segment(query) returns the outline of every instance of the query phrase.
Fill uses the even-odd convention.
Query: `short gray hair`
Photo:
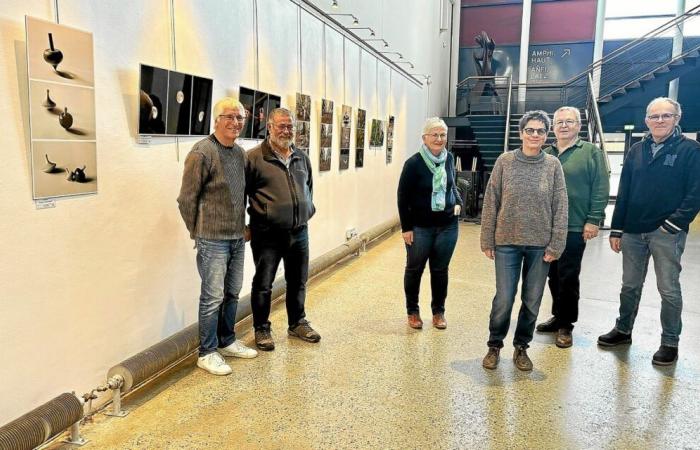
[[[295,118],[291,111],[289,109],[282,107],[281,107],[273,109],[274,110],[270,111],[267,119],[267,124],[273,123],[273,119],[277,116],[279,115],[286,116],[290,117],[292,124],[295,124]]]
[[[442,119],[438,117],[432,117],[425,120],[422,133],[424,135],[428,134],[429,131],[434,128],[441,128],[447,131],[448,127]]]
[[[549,131],[551,126],[551,120],[546,112],[542,110],[533,110],[525,113],[522,117],[519,122],[519,131],[523,131],[527,123],[531,120],[539,121],[543,123],[547,131]]]
[[[553,115],[553,120],[557,115],[558,113],[566,111],[570,111],[574,113],[576,118],[577,123],[581,123],[581,117],[580,110],[577,108],[569,106],[562,106],[555,111]]]
[[[680,117],[682,114],[682,110],[681,105],[677,101],[667,97],[657,97],[650,102],[647,106],[646,111],[646,115],[648,115],[650,109],[654,104],[662,102],[666,102],[670,104],[674,107],[676,114]]]
[[[219,100],[215,104],[213,109],[213,113],[215,122],[218,121],[219,115],[221,115],[225,109],[236,109],[241,110],[244,112],[246,111],[244,105],[238,100],[232,97],[224,97]]]

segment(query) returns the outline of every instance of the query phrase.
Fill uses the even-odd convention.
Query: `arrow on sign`
[[[561,56],[561,58],[564,58],[566,56],[570,56],[571,54],[571,50],[570,48],[566,48]]]

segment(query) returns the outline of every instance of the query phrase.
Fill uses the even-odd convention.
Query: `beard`
[[[276,145],[280,147],[289,148],[293,142],[294,141],[294,137],[293,135],[289,137],[274,137],[270,134],[270,140]]]

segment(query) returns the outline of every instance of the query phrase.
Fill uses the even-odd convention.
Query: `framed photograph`
[[[388,164],[392,163],[393,144],[394,128],[394,124],[395,120],[394,116],[389,116],[387,127],[386,135],[387,139],[386,162]]]
[[[365,129],[361,128],[357,128],[356,131],[356,149],[364,149],[365,145]]]
[[[26,43],[28,72],[31,161],[32,195],[35,200],[49,198],[97,193],[96,121],[94,91],[94,71],[93,38],[91,33],[62,25],[26,16]]]
[[[344,128],[350,128],[352,123],[351,124],[352,107],[345,105],[342,106],[341,121],[341,127]]]
[[[360,129],[365,129],[366,127],[366,111],[362,109],[358,109],[357,116],[357,123],[356,127]]]
[[[322,99],[322,105],[321,124],[332,124],[333,116],[333,105],[334,105],[332,100]]]
[[[321,129],[320,148],[332,147],[332,124],[321,124]]]
[[[190,131],[190,120],[192,101],[192,75],[174,71],[169,71],[168,84],[168,90],[166,120],[166,134],[173,135],[188,135]]]
[[[267,130],[266,126],[268,109],[269,94],[255,90],[255,99],[253,109],[253,134],[252,139],[264,139],[267,135]]]
[[[370,137],[370,147],[382,147],[384,140],[384,133],[382,121],[376,119],[372,119],[372,125]]]
[[[340,150],[339,167],[340,170],[345,170],[349,168],[349,156],[350,152],[349,148],[345,148]]]
[[[331,162],[332,150],[330,147],[320,148],[319,169],[321,171],[329,171],[331,167]]]
[[[296,93],[296,121],[310,122],[311,114],[311,99],[309,95],[302,94],[300,93]]]
[[[340,148],[343,149],[349,149],[350,147],[350,143],[351,129],[348,127],[343,127],[345,128],[341,128],[341,137]]]
[[[138,134],[149,135],[160,135],[165,134],[166,127],[168,80],[168,70],[140,64],[139,99],[139,119]]]
[[[193,77],[192,98],[192,110],[190,128],[190,135],[207,135],[210,133],[211,125],[212,96],[213,86],[213,80],[196,76]]]
[[[239,100],[243,105],[246,111],[247,119],[245,123],[245,127],[242,131],[240,136],[241,138],[252,139],[253,135],[253,122],[254,120],[253,109],[255,101],[255,91],[249,88],[241,86],[239,89]]]
[[[94,87],[93,37],[91,33],[40,19],[27,16],[25,18],[27,37],[27,58],[29,78],[34,79],[67,84]]]
[[[295,146],[298,149],[303,151],[308,154],[309,145],[310,139],[310,122],[298,121],[296,123]]]
[[[363,167],[364,157],[364,148],[362,147],[357,147],[355,151],[355,168],[359,168]]]

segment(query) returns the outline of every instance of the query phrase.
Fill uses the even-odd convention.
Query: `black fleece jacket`
[[[625,233],[648,233],[660,227],[670,233],[686,232],[700,209],[700,144],[679,134],[668,139],[656,155],[652,157],[651,147],[652,139],[650,135],[632,146],[624,162],[611,227],[611,237],[618,237]]]

